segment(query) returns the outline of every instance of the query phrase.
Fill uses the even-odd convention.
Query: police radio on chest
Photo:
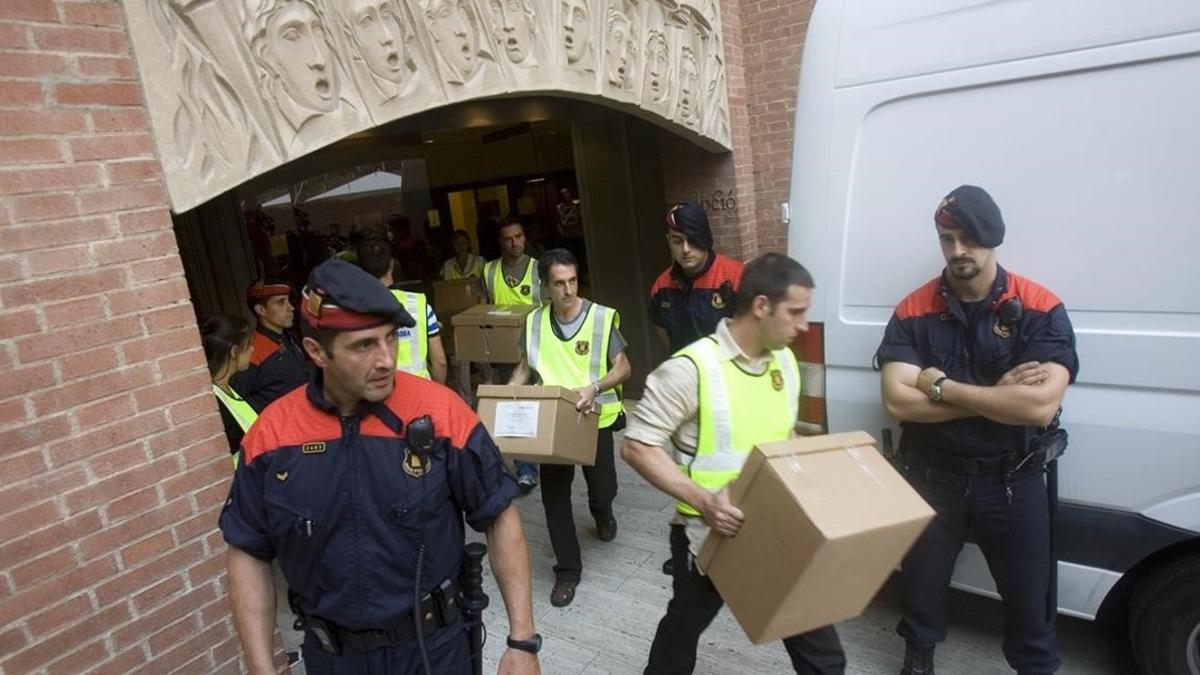
[[[406,439],[413,452],[424,459],[432,452],[435,438],[435,431],[433,421],[429,415],[424,415],[410,421],[407,427]]]

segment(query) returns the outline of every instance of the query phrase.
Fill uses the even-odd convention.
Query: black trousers
[[[1050,563],[1048,498],[1044,472],[1038,469],[1011,476],[1001,475],[966,476],[935,468],[913,467],[907,472],[910,483],[934,509],[937,515],[902,561],[902,618],[897,631],[908,640],[925,643],[939,643],[947,637],[947,591],[957,556],[969,536],[981,549],[1002,599],[1004,611],[1003,651],[1009,665],[1021,675],[1047,675],[1058,670],[1054,614],[1048,604]]]
[[[699,637],[716,616],[724,603],[710,579],[697,571],[691,563],[686,532],[683,525],[671,525],[670,539],[673,567],[673,595],[666,614],[660,622],[653,642],[645,675],[683,675],[693,673]],[[796,673],[803,675],[839,675],[845,672],[846,660],[836,629],[831,625],[782,640]]]
[[[574,521],[571,499],[572,485],[575,474],[575,465],[541,464],[541,496],[552,547],[556,558],[554,569],[557,577],[578,581],[581,577],[582,567],[580,547]],[[617,492],[617,482],[615,469],[613,433],[618,424],[598,431],[595,465],[583,467],[583,474],[587,485],[590,511],[594,518],[608,518],[612,513],[612,505]]]

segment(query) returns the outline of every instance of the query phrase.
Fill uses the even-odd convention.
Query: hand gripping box
[[[874,448],[874,438],[862,431],[793,439],[755,446],[738,479],[729,487],[730,501],[744,511],[745,520],[735,539],[710,533],[696,562],[708,574],[750,640],[759,645],[859,616],[931,520],[935,512]]]
[[[454,328],[455,354],[457,358],[475,362],[502,363],[518,363],[521,358],[519,342],[526,316],[538,307],[534,305],[476,305],[455,315],[451,320]]]
[[[599,417],[595,414],[581,414],[574,408],[578,397],[573,389],[557,386],[513,385],[480,385],[477,392],[479,416],[506,458],[553,464],[568,464],[593,465],[595,461]]]

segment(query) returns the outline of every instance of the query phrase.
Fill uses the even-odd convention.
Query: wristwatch
[[[943,396],[942,383],[949,378],[943,375],[936,380],[931,384],[927,393],[930,399],[935,402],[941,401]]]
[[[542,638],[539,634],[535,633],[530,638],[523,640],[514,639],[510,634],[507,639],[507,647],[526,652],[533,654],[537,654],[540,650],[542,646]]]
[[[599,381],[592,383],[593,390],[595,395],[598,396],[601,394],[602,390]]]

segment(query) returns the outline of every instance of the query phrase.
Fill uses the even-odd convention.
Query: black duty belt
[[[314,635],[324,651],[340,655],[344,649],[365,652],[385,647],[408,645],[416,639],[416,627],[411,617],[390,628],[352,630],[315,616],[303,615],[297,622]],[[446,579],[438,588],[421,600],[418,610],[423,633],[428,636],[438,629],[454,623],[459,618],[459,600],[460,588],[457,580]]]
[[[1017,453],[1009,453],[1004,455],[985,457],[966,457],[934,452],[927,452],[913,457],[912,461],[918,465],[939,469],[962,475],[981,475],[1010,473],[1028,468],[1033,462],[1021,463],[1025,456]]]

